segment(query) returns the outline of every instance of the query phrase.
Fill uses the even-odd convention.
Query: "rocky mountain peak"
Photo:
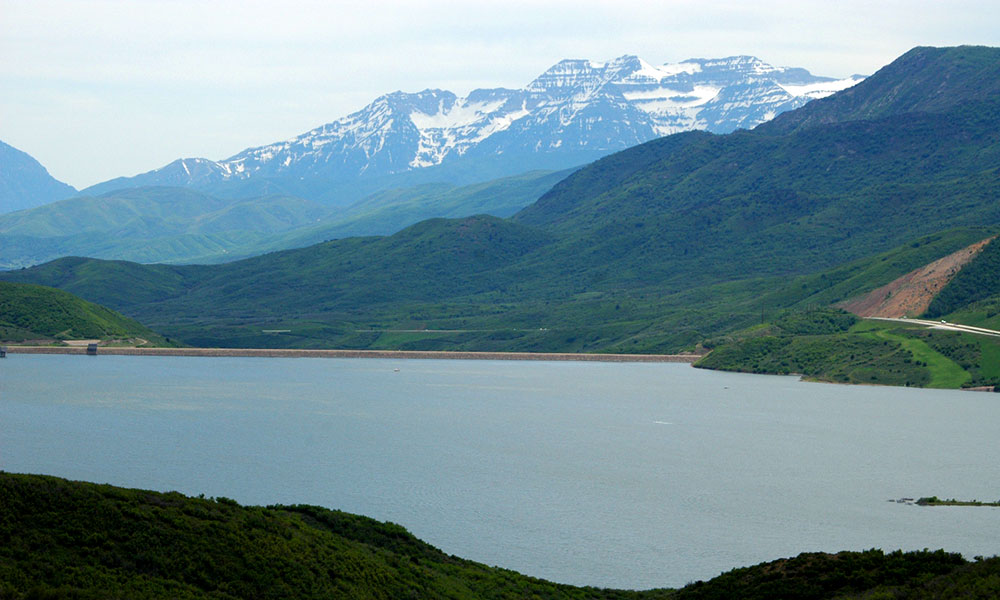
[[[363,109],[288,140],[245,150],[210,167],[200,164],[187,183],[183,183],[183,170],[174,165],[126,180],[115,180],[88,190],[92,194],[127,185],[183,184],[226,195],[231,181],[243,196],[262,183],[308,198],[324,198],[346,184],[377,178],[392,186],[389,177],[433,168],[436,180],[464,183],[541,168],[560,169],[588,162],[604,155],[664,135],[698,128],[722,134],[738,128],[751,128],[779,114],[857,82],[812,76],[807,70],[774,67],[752,56],[688,60],[656,66],[635,55],[625,55],[603,62],[573,58],[556,63],[522,89],[476,89],[463,98],[447,90],[429,89],[414,93],[397,91],[379,97]],[[339,196],[337,202],[352,201],[355,197]]]

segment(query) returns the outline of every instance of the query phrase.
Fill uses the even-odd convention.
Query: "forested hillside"
[[[314,506],[244,507],[227,498],[189,498],[175,492],[163,493],[76,482],[36,475],[0,474],[0,599],[179,598],[493,598],[608,598],[749,599],[794,598],[805,600],[844,598],[993,598],[1000,592],[1000,559],[970,561],[942,551],[809,553],[756,566],[739,568],[704,582],[695,582],[679,590],[623,591],[561,585],[448,555],[410,535],[402,526]]]

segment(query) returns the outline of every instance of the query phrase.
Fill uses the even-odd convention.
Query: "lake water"
[[[13,355],[0,362],[0,469],[159,490],[230,497],[247,504],[312,503],[400,523],[422,539],[452,554],[565,583],[634,588],[677,586],[738,567],[814,550],[943,548],[973,556],[999,553],[1000,509],[920,507],[887,502],[889,498],[933,496],[996,500],[1000,495],[1000,394],[811,384],[791,378],[707,372],[679,364],[333,359],[296,359]]]

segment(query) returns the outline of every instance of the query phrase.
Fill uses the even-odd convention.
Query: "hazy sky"
[[[0,0],[0,139],[34,156],[57,178],[78,187],[157,168],[179,157],[227,158],[245,148],[286,139],[357,110],[382,93],[443,87],[461,95],[477,87],[521,87],[561,58],[607,59],[633,53],[656,65],[691,58],[751,54],[775,65],[805,67],[817,75],[841,76],[873,72],[915,45],[1000,44],[1000,5],[997,0],[943,1],[812,0],[700,1],[549,1],[379,2],[152,0]]]

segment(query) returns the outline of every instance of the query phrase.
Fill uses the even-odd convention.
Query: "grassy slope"
[[[709,341],[713,351],[694,366],[705,368],[756,373],[800,374],[815,380],[851,383],[877,383],[897,385],[928,385],[932,379],[928,369],[914,362],[912,355],[897,342],[885,339],[868,323],[862,323],[847,313],[834,309],[817,309],[811,311],[787,314],[771,323],[760,325],[721,340]]]
[[[971,380],[971,374],[950,358],[937,351],[929,343],[912,334],[920,329],[906,328],[898,333],[888,328],[871,330],[876,337],[898,343],[901,352],[908,353],[916,363],[925,365],[931,376],[927,386],[935,388],[961,388]]]
[[[799,372],[816,379],[830,381],[953,388],[999,385],[1000,378],[1000,341],[995,337],[965,333],[929,330],[917,325],[877,322],[856,323],[850,330],[822,335],[762,335],[770,328],[755,328],[716,343],[719,347],[698,366],[728,370],[771,373]],[[1000,323],[997,318],[1000,283],[997,274],[1000,267],[1000,245],[991,243],[969,263],[963,267],[932,301],[925,317],[935,319],[943,315],[952,322],[996,328]],[[781,320],[769,329],[780,328]]]
[[[618,591],[560,585],[449,556],[413,537],[398,525],[312,506],[242,507],[228,499],[189,498],[175,492],[162,493],[75,482],[44,476],[0,473],[0,599],[28,598],[290,598],[644,598],[723,599],[786,598],[813,599],[858,597],[905,598],[953,597],[988,598],[1000,591],[1000,562],[996,558],[969,564],[959,556],[942,552],[884,553],[880,551],[804,554],[794,558],[733,570],[707,582],[697,582],[679,590]]]
[[[989,298],[966,305],[944,315],[946,320],[964,324],[1000,330],[1000,296],[994,296]]]
[[[787,314],[773,322],[708,342],[715,349],[695,365],[704,368],[759,373],[785,374],[797,373],[818,381],[948,388],[1000,385],[1000,338],[958,332],[931,330],[921,325],[892,322],[858,320],[836,309],[817,309],[810,311]],[[819,326],[830,320],[830,315],[842,315],[842,326],[837,332]],[[817,327],[791,331],[785,326],[788,321],[813,323]]]
[[[81,299],[61,290],[37,285],[0,282],[0,341],[17,341],[48,339],[127,339],[142,338],[154,345],[171,345],[168,340],[141,324],[104,307]]]

